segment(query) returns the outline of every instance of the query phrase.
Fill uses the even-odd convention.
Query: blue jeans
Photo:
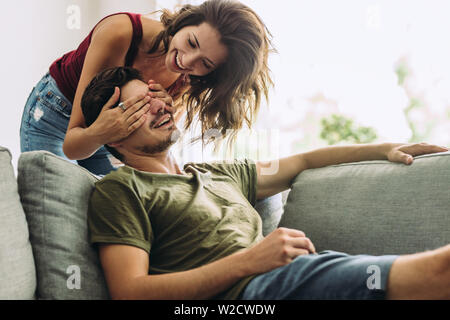
[[[72,104],[60,91],[54,79],[47,73],[38,83],[33,89],[28,98],[23,112],[20,133],[21,152],[40,150],[46,150],[67,160],[73,163],[77,163],[91,172],[97,175],[104,175],[117,168],[110,162],[115,160],[111,154],[103,147],[87,159],[76,161],[68,159],[65,155],[62,148],[72,109]]]
[[[374,299],[384,299],[386,295],[387,280],[392,263],[399,256],[389,255],[383,256],[353,255],[332,251],[323,251],[318,254],[303,255],[296,258],[289,264],[275,269],[269,272],[259,275],[252,279],[242,292],[239,299],[252,300],[305,300],[309,299],[320,300],[324,299],[329,300],[347,299],[351,300]]]

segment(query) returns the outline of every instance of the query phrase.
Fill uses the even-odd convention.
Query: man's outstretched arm
[[[323,167],[337,164],[373,160],[386,160],[403,163],[410,165],[413,161],[413,156],[425,154],[449,151],[449,148],[424,143],[416,144],[386,143],[380,144],[366,144],[343,146],[334,146],[322,148],[308,152],[299,154],[273,161],[256,163],[257,171],[257,198],[260,199],[273,195],[290,188],[293,179],[304,170]]]
[[[231,286],[246,275],[241,266],[239,254],[235,254],[198,268],[187,271],[156,275],[148,275],[149,261],[149,256],[147,252],[139,248],[130,245],[100,245],[100,258],[110,293],[112,299],[154,300],[193,299],[206,299],[218,294]]]
[[[266,272],[289,263],[297,256],[315,252],[313,244],[302,231],[284,228],[278,228],[254,246],[200,267],[191,270],[158,275],[148,275],[149,265],[149,254],[144,250],[133,246],[113,244],[100,244],[99,249],[101,263],[112,299],[155,299],[159,300],[174,299],[207,299],[213,297],[229,288],[239,280],[247,276]]]

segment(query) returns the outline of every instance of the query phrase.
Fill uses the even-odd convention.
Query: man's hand
[[[243,252],[245,256],[245,263],[249,274],[258,274],[267,272],[290,263],[298,256],[317,252],[309,237],[308,239],[303,232],[298,230],[285,228],[278,228],[257,244]]]
[[[426,143],[417,143],[415,144],[390,144],[386,154],[387,160],[394,162],[399,162],[408,165],[412,164],[413,160],[413,156],[435,153],[450,151],[447,147],[443,147],[435,145],[431,145]]]

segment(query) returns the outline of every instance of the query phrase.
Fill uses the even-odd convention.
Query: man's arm
[[[278,228],[254,246],[240,251],[200,267],[191,270],[158,275],[148,275],[149,265],[149,254],[144,250],[133,246],[112,244],[101,244],[99,250],[101,263],[112,299],[131,299],[135,300],[142,299],[207,299],[213,297],[229,288],[240,279],[250,275],[264,273],[289,263],[298,256],[315,252],[314,246],[302,231],[284,228]]]
[[[243,267],[241,253],[237,253],[203,266],[191,270],[158,275],[148,275],[149,265],[149,256],[147,252],[137,247],[125,245],[100,245],[99,252],[103,270],[107,281],[110,294],[112,299],[149,299],[165,300],[180,299],[205,299],[210,298],[225,290],[247,275]]]
[[[424,143],[416,144],[386,143],[380,144],[364,144],[344,146],[332,146],[319,149],[270,162],[257,162],[257,198],[259,199],[276,194],[289,188],[293,179],[304,170],[317,168],[344,163],[374,160],[388,160],[407,164],[411,164],[413,160],[412,156],[420,155],[424,154],[449,151],[449,148]]]

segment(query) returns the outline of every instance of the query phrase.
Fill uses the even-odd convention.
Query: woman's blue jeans
[[[116,168],[111,161],[117,161],[104,147],[100,148],[97,152],[87,159],[75,161],[67,158],[64,153],[62,148],[72,109],[72,104],[60,91],[54,79],[47,73],[38,83],[33,89],[27,100],[22,117],[20,132],[20,136],[21,152],[40,150],[46,150],[71,162],[77,163],[91,172],[96,175],[105,175]]]

